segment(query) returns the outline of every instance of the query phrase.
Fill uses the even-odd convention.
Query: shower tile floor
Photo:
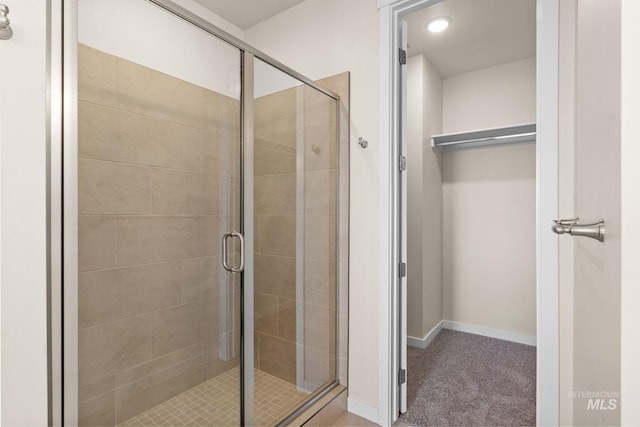
[[[239,388],[240,381],[239,368],[236,367],[125,421],[118,425],[123,427],[154,426],[235,426],[239,425]],[[296,386],[260,370],[255,369],[255,397],[254,401],[255,421],[255,426],[270,426],[274,425],[307,399],[309,394],[298,391]]]

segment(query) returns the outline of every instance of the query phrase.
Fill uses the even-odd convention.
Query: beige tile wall
[[[239,285],[220,268],[220,234],[238,226],[237,177],[240,108],[238,101],[79,44],[78,161],[79,185],[79,419],[81,425],[114,425],[238,365]],[[338,374],[341,382],[346,385],[348,281],[348,72],[320,82],[340,95],[340,141],[336,143],[335,104],[313,90],[299,88],[256,100],[255,205],[256,367],[291,382],[296,383],[296,304],[302,304],[304,319],[305,382],[319,385]],[[299,136],[304,137],[304,298],[296,294],[296,155]],[[339,325],[339,367],[334,363],[336,308]],[[303,108],[303,122],[296,121],[296,108]],[[335,295],[336,270],[339,278],[339,295]],[[338,179],[340,187],[339,195],[334,191]],[[334,160],[339,149],[339,164]]]
[[[238,345],[238,288],[220,267],[220,240],[222,231],[231,229],[237,220],[233,185],[237,170],[228,170],[238,152],[240,107],[238,101],[79,44],[78,157],[79,256],[79,421],[81,425],[113,425],[137,414],[237,365]]]
[[[336,105],[333,100],[310,88],[298,87],[259,98],[255,104],[255,228],[256,232],[255,275],[255,297],[256,367],[296,384],[297,355],[296,346],[302,346],[304,357],[304,384],[310,390],[336,377],[336,318],[339,317],[340,363],[340,381],[346,385],[347,331],[348,241],[348,135],[349,75],[345,73],[320,82],[341,95],[340,109],[341,123],[339,140],[336,136]],[[302,267],[304,284],[302,292],[296,290],[296,269]],[[296,247],[296,235],[304,232],[304,242],[301,248]],[[297,156],[302,156],[304,170],[296,172]],[[336,271],[340,272],[340,296],[336,295]],[[296,212],[297,197],[302,196],[303,212]],[[303,311],[304,318],[296,321],[296,305]],[[304,179],[304,191],[296,192],[300,177]],[[297,342],[297,328],[302,328],[303,341]],[[297,227],[297,214],[302,216],[302,230]],[[296,267],[296,257],[302,255],[301,264]],[[340,164],[335,160],[340,149]],[[340,183],[340,197],[337,189],[338,179]]]
[[[255,343],[255,367],[296,385],[296,206],[297,94],[294,88],[256,99],[254,106],[255,128],[254,174],[255,244],[255,309],[254,313]]]

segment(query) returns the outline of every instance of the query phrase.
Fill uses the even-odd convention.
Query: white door
[[[400,58],[398,62],[399,70],[399,91],[400,95],[399,108],[399,118],[400,128],[399,143],[400,163],[398,184],[399,203],[399,228],[400,242],[399,246],[400,274],[398,285],[399,319],[399,349],[398,353],[399,367],[398,382],[399,412],[404,414],[407,410],[407,290],[407,180],[407,159],[407,140],[406,136],[407,122],[407,116],[406,112],[407,104],[407,51],[408,47],[407,40],[407,25],[406,21],[401,21],[399,27],[399,54]]]
[[[47,63],[47,0],[16,1],[0,1],[8,6],[13,36],[10,40],[0,39],[0,219],[1,310],[2,361],[0,374],[2,387],[0,425],[46,425],[51,422],[48,416],[47,328],[49,324],[46,308],[48,301],[48,287],[47,216],[48,167],[47,162],[47,105],[46,101],[48,68]]]
[[[589,237],[560,235],[562,245],[569,239],[572,247],[560,253],[561,268],[571,268],[571,263],[564,262],[568,251],[573,250],[573,280],[572,313],[562,311],[560,317],[573,324],[572,343],[572,364],[561,365],[562,377],[570,368],[574,378],[567,385],[570,397],[568,412],[575,425],[620,425],[620,300],[621,256],[620,233],[621,202],[620,149],[621,107],[620,0],[577,0],[575,10],[575,30],[574,114],[574,138],[573,157],[560,162],[560,177],[567,176],[565,168],[574,168],[572,193],[560,191],[560,199],[568,198],[573,201],[573,213],[561,210],[561,214],[580,218],[582,224],[605,220],[605,238],[604,243]],[[561,127],[567,124],[560,109]],[[561,150],[566,141],[560,140]]]

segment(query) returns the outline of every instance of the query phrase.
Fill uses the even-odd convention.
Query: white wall
[[[312,79],[317,79],[346,71],[351,71],[351,112],[350,133],[351,139],[350,190],[350,296],[349,319],[350,323],[349,364],[349,402],[358,402],[372,411],[376,411],[378,404],[378,353],[378,280],[376,264],[378,259],[378,206],[378,189],[379,175],[378,154],[379,45],[378,16],[375,2],[370,0],[308,0],[246,31],[246,38],[249,43]],[[369,147],[363,151],[355,142],[360,135],[369,141]]]
[[[621,425],[631,426],[640,424],[640,392],[640,343],[637,328],[640,323],[640,311],[637,307],[640,303],[640,265],[638,261],[638,242],[640,242],[640,191],[638,185],[640,181],[640,170],[637,166],[640,159],[640,148],[637,135],[637,121],[640,116],[640,58],[637,53],[640,36],[640,28],[637,23],[640,12],[640,3],[635,0],[622,0],[621,27],[622,45],[621,90],[622,94],[621,177],[622,185],[621,222],[622,232],[621,283],[621,393],[622,397],[621,410]]]
[[[423,205],[423,152],[424,126],[424,71],[426,59],[423,54],[407,58],[407,139],[407,239],[407,333],[409,337],[421,338],[425,335],[422,330],[423,316],[423,305],[422,301],[423,291],[423,224],[424,214],[422,209]]]
[[[144,0],[84,0],[78,3],[78,36],[79,42],[115,56],[134,62],[236,99],[240,97],[240,50],[178,18]],[[259,97],[294,87],[301,83],[261,61],[256,61],[255,67],[256,79],[255,96]],[[189,0],[184,0],[178,3],[239,39],[244,40],[244,31],[219,17],[200,5]],[[118,23],[115,31],[113,23]]]
[[[239,50],[148,2],[143,0],[83,0],[78,3],[78,38],[79,42],[113,55],[134,62],[236,99],[240,97],[240,54]],[[242,38],[243,31],[223,21],[204,8],[197,7],[200,14]],[[184,7],[191,4],[183,1]],[[193,2],[192,7],[200,6]]]
[[[10,3],[10,17],[14,35],[12,39],[0,41],[0,151],[0,276],[2,293],[1,310],[2,363],[0,370],[2,396],[0,424],[10,426],[42,426],[48,424],[47,377],[47,275],[46,252],[47,246],[46,213],[47,169],[46,165],[47,135],[46,94],[47,58],[47,2],[43,0],[24,0]],[[228,32],[235,31],[232,26],[190,0],[176,0],[179,4],[212,20]]]
[[[444,318],[453,321],[534,336],[536,331],[535,216],[535,146],[529,144],[451,152],[443,154],[443,300]]]
[[[536,62],[534,57],[522,60],[508,63],[472,72],[461,74],[444,79],[443,86],[443,133],[449,133],[535,122],[536,112]]]
[[[26,0],[10,3],[10,17],[14,35],[11,40],[0,41],[0,205],[1,265],[2,308],[1,313],[2,361],[1,372],[2,386],[2,425],[11,426],[27,425],[40,426],[47,425],[47,325],[46,190],[47,186],[46,149],[45,94],[47,17],[45,0]]]
[[[447,152],[443,154],[443,300],[444,319],[528,335],[536,335],[536,242],[535,238],[536,208],[536,166],[534,145],[519,145]],[[535,122],[536,112],[535,58],[531,58],[447,78],[443,82],[443,133],[453,132]]]
[[[423,99],[425,99],[425,118],[423,124],[423,141],[422,145],[423,165],[423,190],[422,209],[424,213],[422,233],[423,248],[422,261],[424,270],[422,303],[423,307],[422,332],[421,339],[442,320],[442,205],[443,201],[442,172],[442,158],[441,153],[431,147],[431,136],[442,132],[443,110],[443,96],[442,79],[433,65],[425,58]]]
[[[442,320],[442,186],[440,166],[440,154],[431,148],[430,139],[431,135],[441,133],[442,121],[442,80],[437,71],[423,54],[408,58],[407,66],[407,239],[407,332],[410,337],[421,339]]]

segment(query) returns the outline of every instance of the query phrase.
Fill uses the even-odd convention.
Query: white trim
[[[446,320],[442,320],[442,324],[444,329],[452,330],[484,336],[532,346],[536,346],[537,341],[536,336],[509,331],[500,329],[496,329],[472,324],[465,323]]]
[[[392,425],[398,417],[395,408],[398,402],[398,378],[399,364],[397,348],[398,314],[398,241],[396,237],[398,204],[397,189],[398,163],[398,109],[398,74],[396,64],[398,60],[398,15],[429,5],[436,4],[445,0],[381,0],[379,4],[380,30],[380,93],[379,190],[379,290],[378,294],[379,338],[379,364],[378,393],[379,417],[376,421],[381,425]]]
[[[444,320],[441,320],[438,324],[427,333],[423,338],[419,338],[407,336],[407,345],[409,346],[423,349],[427,347],[430,343],[440,332],[444,327]]]
[[[442,329],[446,329],[479,335],[499,339],[523,344],[532,346],[536,346],[537,340],[535,335],[524,334],[505,330],[486,327],[478,325],[446,320],[442,320],[422,338],[407,336],[407,344],[412,347],[423,349],[427,347],[434,338],[439,334]]]
[[[373,419],[380,425],[391,425],[395,420],[391,410],[393,391],[397,382],[393,381],[396,365],[392,362],[394,350],[393,339],[393,326],[395,322],[395,306],[393,302],[393,290],[395,266],[395,239],[392,213],[395,208],[392,194],[393,170],[391,161],[394,147],[392,125],[394,86],[393,74],[391,70],[394,56],[395,31],[391,15],[391,8],[387,6],[379,10],[380,24],[380,93],[379,168],[379,246],[378,315],[379,323],[378,334],[379,338],[378,381],[378,408]],[[365,417],[374,415],[374,411],[361,411],[360,407],[350,397],[348,407],[353,413]]]
[[[397,0],[377,0],[377,8],[379,9],[389,6]]]
[[[537,0],[537,142],[536,146],[537,158],[537,258],[537,404],[536,419],[538,425],[558,425],[559,419],[559,312],[558,281],[559,277],[558,256],[558,236],[548,230],[552,220],[558,218],[558,162],[559,44],[559,0]]]
[[[378,408],[370,404],[365,403],[355,399],[351,397],[347,397],[347,410],[351,413],[359,416],[373,422],[379,418],[379,413]]]

